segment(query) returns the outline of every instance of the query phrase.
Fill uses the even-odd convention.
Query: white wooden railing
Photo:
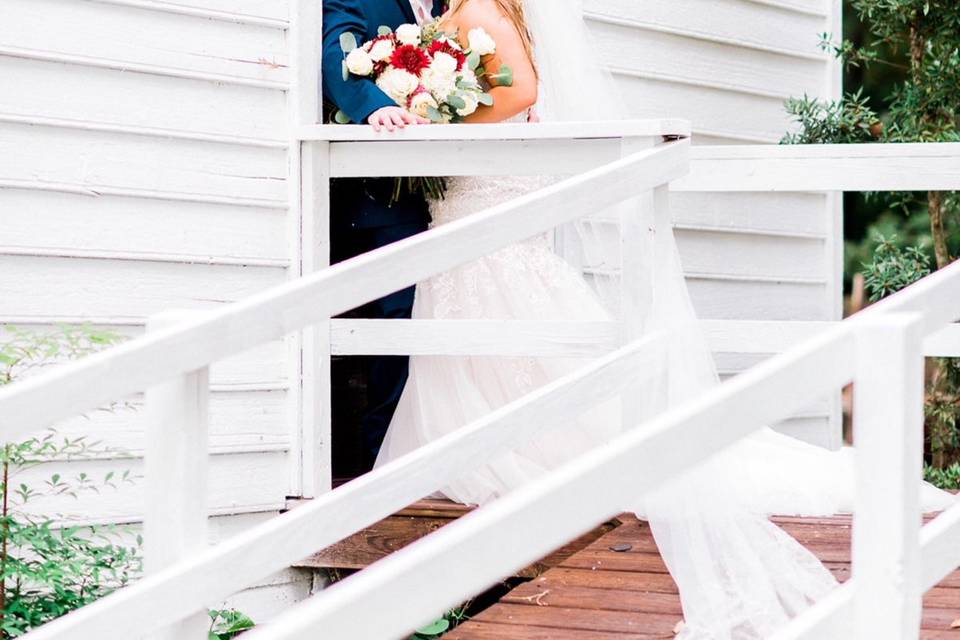
[[[303,130],[305,216],[318,230],[329,217],[326,182],[330,176],[357,173],[385,148],[394,158],[407,152],[448,159],[434,167],[400,162],[426,173],[523,173],[533,157],[550,157],[550,173],[582,173],[536,193],[318,272],[216,311],[201,313],[168,313],[151,320],[148,334],[111,350],[56,369],[0,391],[0,433],[8,440],[138,391],[147,390],[148,436],[146,477],[147,495],[145,530],[148,577],[130,587],[33,632],[35,638],[125,638],[158,631],[170,638],[205,637],[203,607],[346,537],[447,484],[463,470],[511,448],[568,413],[620,395],[640,366],[659,355],[660,341],[653,336],[639,340],[641,314],[630,315],[619,332],[621,348],[591,366],[343,488],[323,494],[311,503],[208,550],[204,548],[206,518],[203,489],[206,475],[206,371],[212,362],[308,327],[308,360],[316,364],[317,423],[328,420],[328,381],[321,367],[329,352],[329,319],[334,315],[590,213],[622,203],[625,240],[636,246],[654,242],[654,219],[669,220],[665,209],[667,184],[688,171],[687,125],[673,120],[534,127],[514,126],[451,127],[421,130],[387,141],[358,128],[352,141],[340,127],[316,127]],[[622,279],[625,306],[640,309],[649,295],[649,283],[638,270]],[[493,148],[511,150],[507,160],[490,163]],[[326,234],[317,235],[322,252]]]
[[[152,432],[148,449],[148,558],[150,577],[31,633],[30,638],[122,638],[158,630],[177,638],[201,637],[203,607],[381,519],[574,412],[624,394],[636,369],[661,356],[661,337],[637,338],[639,313],[620,326],[464,323],[461,327],[481,336],[468,347],[452,348],[451,328],[433,332],[442,342],[430,352],[474,353],[496,336],[504,353],[558,353],[549,336],[568,342],[561,349],[584,354],[614,349],[587,367],[307,505],[205,550],[202,493],[205,471],[205,371],[210,362],[307,326],[326,323],[332,315],[578,217],[625,200],[625,231],[648,248],[658,224],[668,224],[664,185],[687,171],[688,142],[653,143],[666,131],[661,123],[629,123],[622,130],[580,127],[581,139],[564,138],[562,131],[544,128],[538,138],[526,127],[463,129],[467,136],[497,137],[520,152],[538,145],[563,147],[579,168],[607,163],[537,193],[339,265],[217,311],[154,319],[148,336],[0,391],[0,431],[7,440],[138,390],[147,389]],[[250,636],[268,638],[313,637],[319,628],[329,637],[399,638],[403,633],[620,511],[621,506],[760,426],[782,419],[822,394],[856,380],[858,392],[857,433],[863,484],[856,518],[854,579],[783,632],[783,637],[886,637],[915,637],[920,595],[960,563],[960,510],[950,510],[920,532],[917,497],[920,468],[922,355],[957,351],[955,333],[942,330],[960,315],[960,264],[940,272],[848,321],[779,329],[810,338],[686,406],[678,407],[526,488],[479,511],[302,604]],[[325,145],[344,173],[374,145],[435,145],[448,154],[461,154],[465,172],[485,170],[470,150],[454,128],[396,142],[334,140],[343,130],[312,129],[304,133],[306,153],[321,157],[311,145]],[[845,188],[844,166],[876,176],[857,179],[856,188],[884,189],[883,167],[897,148],[838,148],[830,158],[813,148],[793,161],[827,166],[816,188]],[[692,173],[673,187],[696,190],[725,168],[727,159],[705,156],[746,152],[734,149],[695,152]],[[763,189],[753,169],[727,176],[726,188]],[[645,296],[646,279],[624,274],[624,298]],[[920,189],[931,185],[921,174],[897,183]],[[409,336],[440,326],[433,323],[396,330]],[[959,155],[955,146],[928,147],[951,160]],[[314,165],[318,181],[334,172]],[[920,160],[911,170],[931,169]]]

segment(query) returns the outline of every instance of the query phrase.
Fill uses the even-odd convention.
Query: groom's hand
[[[407,125],[426,124],[430,124],[430,120],[415,115],[398,106],[390,106],[379,109],[369,116],[368,121],[375,131],[380,131],[384,128],[391,132],[397,129],[404,129]]]

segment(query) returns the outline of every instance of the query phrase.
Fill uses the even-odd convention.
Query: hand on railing
[[[368,117],[368,123],[378,132],[385,128],[389,131],[392,132],[398,129],[404,129],[407,125],[430,124],[430,120],[418,116],[398,106],[387,106],[376,111]]]

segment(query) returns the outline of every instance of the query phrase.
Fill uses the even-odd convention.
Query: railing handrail
[[[132,340],[114,348],[56,368],[0,390],[0,431],[6,439],[11,439],[145,389],[151,385],[194,370],[301,329],[519,241],[524,240],[583,216],[585,212],[613,205],[678,177],[685,169],[689,141],[683,140],[661,145],[566,180],[509,203],[498,206],[255,295],[243,301],[201,314],[197,319]]]

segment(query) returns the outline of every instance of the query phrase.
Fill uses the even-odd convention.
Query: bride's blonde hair
[[[492,0],[499,8],[504,16],[508,18],[516,29],[520,37],[527,55],[536,70],[536,63],[534,53],[534,42],[526,18],[524,6],[524,0]],[[452,16],[456,15],[470,0],[450,0],[450,12]]]

